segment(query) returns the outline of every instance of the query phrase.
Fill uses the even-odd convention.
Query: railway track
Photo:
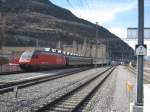
[[[144,79],[146,83],[150,83],[150,76],[148,71],[144,71]],[[127,67],[129,71],[130,71],[135,74],[136,74],[136,69],[130,68],[132,67]]]
[[[27,73],[29,72],[21,71],[14,71],[10,72],[0,72],[0,75],[9,75],[21,73]]]
[[[80,111],[88,100],[89,102],[89,98],[93,97],[92,96],[96,91],[99,86],[105,81],[115,68],[113,67],[112,67],[110,68],[106,70],[105,70],[99,74],[98,74],[95,76],[91,78],[85,82],[81,84],[73,89],[64,94],[60,95],[53,100],[54,101],[49,101],[49,103],[42,105],[39,107],[34,109],[35,112],[59,112],[57,111],[66,112],[75,112]]]
[[[61,68],[47,69],[43,69],[35,70],[25,71],[21,70],[17,71],[5,72],[0,72],[0,75],[11,75],[23,73],[27,73],[38,72],[44,71],[55,70],[66,69],[68,68],[63,67],[65,68]]]
[[[11,81],[4,84],[1,83],[0,86],[0,94],[3,94],[8,92],[17,91],[19,89],[25,88],[31,86],[42,83],[48,81],[56,79],[67,76],[72,75],[76,73],[78,73],[89,69],[91,68],[87,67],[85,68],[81,68],[69,71],[64,71],[60,73],[53,75],[48,75],[42,76],[38,77],[40,76],[34,77],[30,77],[25,79],[13,81],[11,83]]]

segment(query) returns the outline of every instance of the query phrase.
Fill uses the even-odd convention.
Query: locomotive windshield
[[[34,52],[35,51],[26,51],[21,55],[21,59],[31,60],[29,59],[31,59]]]

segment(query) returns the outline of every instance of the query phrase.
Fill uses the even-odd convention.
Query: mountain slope
[[[126,54],[132,51],[133,54],[133,50],[125,43],[119,38],[113,34],[111,33],[106,29],[100,26],[97,27],[97,26],[85,20],[78,18],[75,16],[69,11],[63,8],[57,6],[53,4],[48,0],[7,0],[6,3],[0,3],[0,10],[3,15],[5,18],[6,23],[5,30],[5,45],[8,46],[35,46],[37,38],[39,41],[40,46],[48,46],[55,47],[58,40],[60,40],[67,44],[72,43],[72,40],[76,40],[78,43],[82,43],[85,39],[89,41],[91,43],[95,43],[95,38],[96,28],[98,28],[98,39],[99,39],[101,43],[106,44],[112,55],[113,56],[117,55],[121,56],[122,49],[124,49]]]

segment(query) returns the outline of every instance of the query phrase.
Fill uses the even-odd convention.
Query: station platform
[[[150,84],[144,84],[144,111],[142,112],[150,112]]]

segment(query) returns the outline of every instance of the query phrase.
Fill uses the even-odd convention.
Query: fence
[[[18,64],[6,64],[4,65],[0,65],[0,74],[12,72],[21,71],[21,69]]]

